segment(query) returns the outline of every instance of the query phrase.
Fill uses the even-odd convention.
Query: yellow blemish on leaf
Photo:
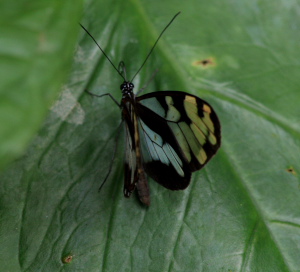
[[[202,60],[198,60],[193,62],[193,66],[200,66],[205,68],[209,67],[214,66],[216,65],[215,60],[213,57],[208,57],[210,58],[206,58]]]
[[[70,254],[62,258],[62,262],[66,264],[72,263],[71,262],[73,258],[75,256]]]
[[[291,166],[289,167],[285,170],[289,173],[290,173],[294,175],[298,175],[297,174],[293,167]]]

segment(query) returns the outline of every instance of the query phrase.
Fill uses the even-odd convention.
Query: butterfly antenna
[[[89,32],[81,23],[80,25],[85,31],[93,40],[96,44],[98,48],[99,48],[106,58],[111,64],[118,73],[124,80],[125,82],[125,79],[121,72],[119,71],[113,63],[108,56],[100,46],[95,39]]]
[[[181,12],[178,12],[165,27],[160,34],[153,46],[148,54],[146,58],[130,82],[132,82],[136,76],[140,71],[143,67],[147,61],[155,47],[163,34],[172,23],[175,19]]]
[[[127,82],[127,77],[125,64],[122,60],[119,64],[118,69],[122,75],[125,75],[123,77],[126,82]]]

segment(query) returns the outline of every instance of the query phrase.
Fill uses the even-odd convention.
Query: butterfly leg
[[[117,149],[118,144],[119,136],[121,133],[119,133],[121,127],[123,123],[123,120],[119,125],[117,129],[117,136],[115,138],[115,145],[114,149],[110,163],[109,167],[108,172],[105,177],[101,185],[98,190],[99,193],[100,191],[104,185],[108,178],[111,172],[112,168],[114,162]]]
[[[101,95],[97,95],[88,91],[89,90],[85,90],[85,92],[86,92],[92,96],[98,97],[109,96],[114,102],[117,106],[121,108],[121,106],[117,101],[110,93],[106,93]]]

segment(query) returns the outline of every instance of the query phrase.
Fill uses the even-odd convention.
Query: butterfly
[[[221,128],[219,120],[213,108],[205,101],[194,95],[179,91],[158,91],[139,96],[133,92],[134,87],[133,80],[146,62],[163,33],[180,13],[179,11],[171,20],[161,33],[141,66],[131,80],[126,80],[126,70],[123,61],[117,68],[98,44],[91,34],[81,25],[81,26],[94,41],[105,56],[119,74],[124,80],[120,87],[122,94],[120,105],[111,94],[95,95],[101,97],[107,95],[121,108],[123,120],[125,124],[126,141],[124,175],[124,196],[129,198],[136,189],[141,203],[150,206],[150,194],[147,175],[166,188],[172,190],[183,190],[189,185],[192,172],[199,170],[215,155],[221,144]]]

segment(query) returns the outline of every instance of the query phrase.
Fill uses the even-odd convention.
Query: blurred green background
[[[300,107],[299,48],[300,8],[296,1],[289,0],[272,2],[266,0],[256,1],[233,0],[147,1],[74,1],[1,1],[0,6],[0,166],[2,170],[0,178],[0,266],[3,271],[239,271],[300,271],[300,195],[299,188],[300,134],[299,127]],[[176,90],[192,93],[209,102],[218,114],[222,125],[222,148],[204,169],[193,174],[191,185],[185,191],[171,192],[150,180],[152,205],[148,209],[140,205],[136,197],[129,199],[123,198],[123,138],[120,138],[117,156],[111,175],[100,193],[98,189],[108,170],[121,113],[109,98],[96,99],[83,92],[85,88],[97,94],[111,92],[118,101],[121,97],[119,86],[123,81],[78,23],[82,23],[93,35],[116,65],[123,59],[130,78],[138,69],[162,29],[178,10],[182,12],[163,36],[147,64],[135,79],[136,90],[142,87],[158,68],[158,72],[145,91]],[[62,261],[66,256],[72,256],[71,262],[67,264]]]

